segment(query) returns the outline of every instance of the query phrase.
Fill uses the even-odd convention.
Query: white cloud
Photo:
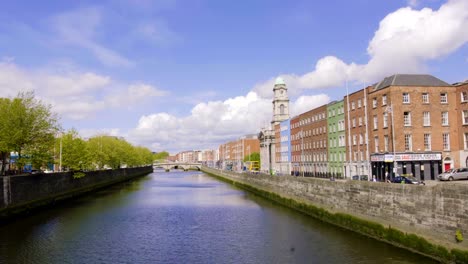
[[[367,49],[370,59],[366,64],[347,63],[334,56],[327,56],[321,59],[316,63],[314,71],[302,75],[288,74],[282,76],[288,84],[291,95],[298,94],[305,89],[310,89],[336,87],[342,85],[346,79],[350,81],[365,84],[373,83],[386,76],[398,73],[416,73],[425,72],[425,62],[445,56],[455,51],[468,42],[468,0],[450,0],[437,10],[426,8],[415,10],[409,7],[401,8],[388,15],[380,22],[379,27],[369,44]],[[275,78],[258,84],[253,89],[262,96],[267,97],[271,96],[271,88]]]
[[[179,42],[182,39],[179,35],[170,29],[166,21],[161,19],[152,21],[139,24],[136,28],[136,33],[142,36],[153,43],[160,45],[167,45]]]
[[[126,107],[130,107],[141,104],[151,98],[164,96],[168,93],[149,84],[139,82],[128,84],[113,80],[109,77],[90,72],[67,71],[61,73],[51,72],[47,70],[27,70],[19,67],[14,63],[0,61],[0,97],[11,97],[16,96],[18,92],[25,91],[34,91],[39,98],[52,105],[53,109],[63,117],[74,119],[83,119],[94,115],[99,111],[110,107],[115,108]]]
[[[84,8],[59,14],[52,18],[51,22],[59,41],[59,42],[83,48],[88,50],[95,55],[100,62],[107,66],[132,66],[134,63],[123,56],[97,42],[96,39],[97,30],[101,23],[101,11],[97,8]]]
[[[413,7],[417,7],[419,3],[419,0],[409,0],[407,1],[409,6]]]
[[[151,146],[155,151],[166,150],[171,151],[176,150],[180,150],[190,146],[195,149],[200,149],[209,147],[216,148],[220,143],[235,139],[246,134],[256,134],[262,126],[269,126],[272,116],[272,104],[270,99],[261,98],[254,92],[250,92],[246,95],[228,99],[224,101],[212,101],[204,103],[200,103],[193,107],[190,116],[178,117],[165,113],[158,113],[147,115],[141,117],[136,128],[129,133],[129,139],[136,143]],[[326,95],[322,94],[314,96],[301,96],[297,100],[290,103],[291,112],[291,116],[311,109],[318,106],[326,103],[331,99]]]

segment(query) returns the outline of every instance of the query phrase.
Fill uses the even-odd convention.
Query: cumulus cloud
[[[138,105],[150,98],[165,96],[168,93],[151,85],[139,82],[127,84],[112,79],[108,76],[101,75],[91,72],[81,72],[75,71],[63,72],[60,74],[43,70],[30,70],[24,69],[9,61],[0,61],[0,97],[12,97],[23,91],[35,91],[37,96],[46,102],[51,104],[54,110],[64,117],[72,119],[83,119],[92,116],[99,111],[110,107],[117,108],[123,105],[128,106]]]
[[[282,76],[288,84],[292,95],[298,94],[305,89],[310,89],[336,87],[342,85],[345,80],[365,84],[373,83],[386,76],[398,73],[419,73],[425,71],[425,62],[445,56],[453,52],[468,42],[468,0],[450,0],[437,10],[426,8],[416,10],[410,7],[401,8],[383,18],[377,30],[368,45],[367,50],[369,61],[365,64],[347,63],[335,56],[327,56],[318,60],[313,71],[301,75],[287,74]],[[271,88],[275,78],[255,85],[254,90],[260,95],[266,97],[271,96]]]
[[[179,150],[190,146],[195,149],[203,149],[209,147],[216,148],[219,144],[227,141],[236,139],[242,135],[258,133],[261,127],[268,127],[272,118],[272,104],[271,100],[260,97],[256,92],[250,92],[244,96],[239,96],[222,101],[214,101],[198,104],[192,108],[190,115],[183,117],[178,117],[165,113],[159,113],[147,115],[141,117],[136,128],[129,133],[129,138],[136,143],[150,146],[156,150]],[[318,106],[322,105],[330,100],[327,95],[321,94],[313,96],[302,96],[290,103],[291,115],[295,115]]]

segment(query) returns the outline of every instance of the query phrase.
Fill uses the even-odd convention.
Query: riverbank
[[[23,175],[6,176],[0,177],[0,220],[4,220],[20,214],[25,214],[32,210],[49,205],[61,200],[67,199],[103,188],[113,184],[129,180],[136,177],[145,175],[153,171],[152,165],[147,167],[129,168],[109,170],[82,172],[69,172],[45,174]]]
[[[443,262],[462,263],[468,263],[468,245],[466,241],[457,242],[455,238],[457,230],[462,234],[468,234],[468,189],[463,185],[452,184],[432,186],[419,186],[359,181],[353,181],[333,182],[329,180],[286,176],[282,177],[257,174],[243,174],[218,170],[204,167],[203,171],[217,178],[314,217],[321,220],[406,249],[428,256]]]

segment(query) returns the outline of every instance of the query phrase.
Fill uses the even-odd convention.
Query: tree
[[[254,152],[249,155],[247,155],[245,156],[243,161],[245,162],[248,161],[256,161],[260,162],[260,154],[256,152]]]
[[[11,144],[8,138],[8,128],[9,130],[8,122],[10,122],[8,114],[8,111],[11,105],[11,100],[7,98],[0,98],[0,159],[2,163],[1,172],[0,170],[0,175],[4,175],[6,166],[6,162],[11,150],[12,150]]]
[[[154,153],[153,156],[154,160],[165,160],[169,155],[170,154],[166,151],[161,151],[163,152]]]
[[[61,137],[56,139],[55,148],[56,158],[59,156],[56,154],[60,152],[60,140],[62,145],[62,167],[66,168],[70,170],[74,170],[91,169],[91,158],[89,148],[87,142],[80,138],[77,131],[75,129],[71,129],[66,133],[61,135]]]
[[[2,126],[0,130],[0,138],[2,151],[13,151],[18,153],[17,165],[20,171],[26,163],[33,163],[42,165],[49,161],[51,156],[50,154],[53,149],[54,137],[59,128],[57,115],[51,112],[51,106],[45,104],[39,100],[35,99],[34,92],[28,92],[24,93],[19,93],[18,96],[11,100],[2,98],[0,119]]]

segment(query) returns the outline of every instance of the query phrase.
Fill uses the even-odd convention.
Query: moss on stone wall
[[[386,227],[379,223],[366,220],[348,214],[338,213],[333,213],[309,203],[305,203],[289,198],[284,197],[278,194],[260,189],[216,174],[210,171],[202,170],[206,173],[220,180],[231,184],[268,199],[311,216],[322,221],[350,230],[375,239],[389,243],[395,246],[403,248],[432,258],[447,263],[468,263],[468,251],[464,250],[456,249],[449,250],[443,246],[432,244],[424,238],[416,235],[406,233],[391,227]]]

